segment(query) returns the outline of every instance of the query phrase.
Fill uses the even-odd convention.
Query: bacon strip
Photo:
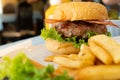
[[[115,24],[110,21],[86,21],[86,22],[99,24],[107,25],[114,26],[118,28],[119,26]]]
[[[119,26],[115,24],[110,21],[104,21],[100,20],[102,21],[92,20],[87,21],[89,20],[82,20],[86,22],[93,23],[100,24],[113,26],[118,28]],[[61,22],[65,22],[65,20],[57,20],[49,19],[45,19],[45,22],[48,23],[54,23]]]

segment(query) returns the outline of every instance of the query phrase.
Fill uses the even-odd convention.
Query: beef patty
[[[76,21],[70,22],[72,21],[68,21],[66,22],[62,22],[54,23],[53,25],[58,32],[58,33],[62,34],[62,37],[68,37],[66,38],[76,36],[79,38],[80,38],[86,35],[86,32],[93,32],[97,34],[105,34],[107,31],[107,29],[105,25],[101,24],[91,23],[83,21]]]

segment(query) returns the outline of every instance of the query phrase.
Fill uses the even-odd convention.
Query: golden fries
[[[95,43],[99,46],[101,47],[111,55],[115,63],[118,64],[120,63],[120,44],[117,43],[117,42],[110,38],[104,35],[99,35],[95,36],[89,39],[95,42],[93,43]]]
[[[95,61],[95,57],[92,53],[90,49],[87,45],[83,44],[82,44],[80,49],[81,51],[79,53],[79,57],[84,60],[88,60],[94,62]]]
[[[78,56],[78,54],[71,54],[67,56],[69,57],[63,56],[58,56],[54,57],[54,60],[53,61],[58,64],[64,66],[72,68],[82,68],[88,66],[93,65],[95,60],[95,57],[91,52],[89,47],[83,44],[81,48],[81,51]]]
[[[77,71],[75,78],[75,80],[116,80],[120,79],[120,73],[119,75],[120,71],[120,65],[99,65],[97,66],[92,66],[85,68],[84,67],[81,71],[81,69]]]
[[[120,79],[119,72],[120,74],[120,44],[119,44],[110,38],[104,35],[99,35],[91,37],[88,41],[88,45],[82,44],[80,48],[80,52],[77,54],[62,55],[56,56],[53,59],[53,61],[63,67],[59,67],[58,69],[58,72],[61,72],[61,70],[65,70],[68,71],[69,75],[76,78],[73,79],[76,80],[116,80]],[[74,74],[71,74],[72,73]]]
[[[91,61],[87,60],[73,60],[69,58],[60,56],[56,56],[56,58],[55,56],[53,61],[58,64],[66,67],[75,68],[81,68],[95,64]]]
[[[112,64],[113,63],[113,59],[112,59],[111,55],[108,55],[110,54],[106,52],[108,51],[106,51],[101,47],[98,45],[96,45],[90,38],[89,43],[89,45],[92,52],[95,56],[105,64]]]
[[[79,54],[70,54],[69,56],[68,54],[68,58],[72,59],[73,60],[81,60],[81,58],[77,55]]]
[[[49,62],[53,62],[54,56],[53,55],[45,57],[44,61]]]

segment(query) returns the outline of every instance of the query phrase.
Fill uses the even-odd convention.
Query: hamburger
[[[109,21],[104,21],[108,19],[108,14],[107,10],[102,4],[91,2],[69,2],[67,3],[59,4],[55,9],[53,15],[53,19],[45,19],[45,22],[48,23],[52,24],[53,27],[49,29],[44,29],[41,31],[41,35],[45,40],[47,49],[54,53],[61,54],[75,54],[79,52],[80,51],[79,47],[84,43],[87,43],[87,41],[90,37],[98,34],[102,34],[109,35],[109,33],[107,31],[106,25],[109,25],[116,26],[116,25]]]

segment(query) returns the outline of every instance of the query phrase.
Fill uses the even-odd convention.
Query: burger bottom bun
[[[80,50],[79,48],[76,48],[73,46],[74,45],[68,42],[59,42],[55,40],[51,39],[46,39],[45,43],[46,41],[46,48],[54,54],[57,55],[61,54],[59,55],[64,54],[78,54]]]

